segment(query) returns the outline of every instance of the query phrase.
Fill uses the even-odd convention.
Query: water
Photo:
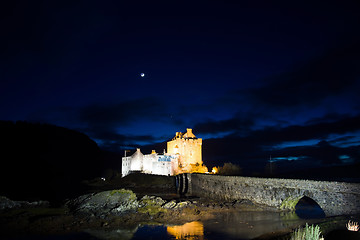
[[[199,221],[190,222],[182,225],[170,226],[142,226],[138,228],[131,239],[133,240],[152,239],[205,239],[209,240],[226,239],[252,239],[262,235],[286,229],[292,229],[304,224],[306,220],[325,218],[325,214],[318,204],[311,199],[305,197],[298,202],[295,212],[247,211],[226,211],[218,213],[211,219],[205,220],[201,222]]]
[[[294,212],[249,211],[224,211],[215,214],[213,218],[207,220],[190,222],[180,225],[141,225],[132,229],[98,230],[86,230],[85,232],[68,235],[57,236],[14,238],[17,240],[27,240],[31,239],[50,240],[70,240],[75,239],[92,240],[96,240],[100,239],[109,240],[115,239],[120,240],[128,240],[159,239],[170,240],[193,239],[206,240],[229,239],[252,239],[262,235],[286,229],[292,229],[305,224],[306,221],[313,219],[319,219],[325,217],[324,213],[318,205],[310,199],[305,198],[300,201]]]
[[[277,212],[263,211],[259,212],[251,211],[247,212],[241,211],[226,211],[215,214],[214,218],[202,221],[195,221],[186,223],[182,225],[162,225],[158,226],[152,225],[148,225],[140,226],[132,230],[128,230],[127,234],[124,234],[123,230],[117,230],[109,232],[87,232],[99,239],[114,239],[133,240],[154,239],[175,240],[185,239],[214,240],[227,239],[231,240],[236,239],[252,239],[261,235],[286,229],[296,228],[300,225],[305,224],[305,220],[301,218],[294,212]]]

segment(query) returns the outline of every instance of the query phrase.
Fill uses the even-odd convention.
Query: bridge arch
[[[297,215],[299,217],[303,219],[316,218],[322,218],[326,216],[325,212],[317,202],[311,198],[304,196],[298,202],[295,207],[295,212]]]
[[[299,204],[305,203],[306,205],[310,205],[317,206],[324,212],[325,212],[326,206],[322,206],[323,201],[320,199],[315,195],[310,192],[307,191],[307,192],[295,194],[288,197],[282,200],[280,207],[280,209],[285,210],[296,210],[296,207],[300,205]]]
[[[295,210],[296,205],[298,204],[300,200],[308,201],[312,202],[311,201],[318,205],[318,206],[322,208],[321,203],[321,199],[317,199],[317,198],[312,195],[314,194],[309,193],[303,194],[305,193],[301,193],[297,194],[291,195],[290,196],[282,200],[280,207],[280,209],[284,209]]]

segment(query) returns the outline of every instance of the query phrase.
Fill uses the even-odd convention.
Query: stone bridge
[[[264,178],[258,178],[234,176],[226,176],[203,174],[184,174],[175,176],[179,193],[227,201],[246,199],[258,204],[270,206],[282,210],[294,210],[296,205],[301,198],[307,197],[313,200],[320,206],[327,216],[331,216],[360,213],[360,183],[354,183],[306,180],[288,179]]]

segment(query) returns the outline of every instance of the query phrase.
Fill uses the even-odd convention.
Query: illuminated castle
[[[128,157],[122,157],[122,175],[123,177],[134,171],[139,171],[145,173],[161,175],[175,175],[181,173],[186,173],[197,172],[204,173],[209,170],[203,165],[202,158],[202,139],[197,137],[192,133],[192,129],[188,128],[186,133],[176,132],[175,136],[171,141],[167,142],[167,153],[159,154],[153,150],[151,154],[143,155],[138,147],[137,151],[134,154]]]
[[[192,129],[188,128],[186,133],[176,132],[175,137],[171,141],[167,142],[167,148],[168,154],[178,156],[178,163],[175,167],[174,171],[177,173],[203,172],[207,172],[207,167],[203,166],[202,157],[202,139],[197,137],[192,133]]]

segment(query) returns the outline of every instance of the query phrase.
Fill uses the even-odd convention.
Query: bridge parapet
[[[257,178],[233,176],[226,176],[199,174],[188,174],[187,177],[190,185],[189,190],[191,190],[190,194],[216,199],[229,201],[243,199],[247,199],[255,203],[270,206],[279,209],[289,210],[294,209],[299,200],[305,196],[310,198],[317,202],[324,211],[327,216],[360,213],[360,184],[356,183],[335,182],[291,179]]]

